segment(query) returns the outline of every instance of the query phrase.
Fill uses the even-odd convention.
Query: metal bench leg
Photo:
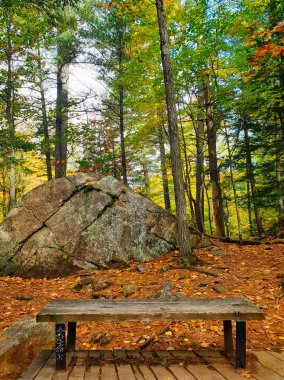
[[[60,323],[56,323],[55,330],[55,341],[56,345],[55,349],[56,359],[56,370],[62,370],[66,371],[66,355],[65,334],[65,323],[59,322]]]
[[[225,320],[223,321],[224,335],[224,343],[225,353],[230,356],[234,355],[233,354],[233,345],[232,326],[232,321],[230,320]]]
[[[76,333],[76,322],[68,322],[68,327],[67,344],[67,352],[73,352],[75,351]]]
[[[246,368],[246,322],[244,321],[236,321],[236,368]]]

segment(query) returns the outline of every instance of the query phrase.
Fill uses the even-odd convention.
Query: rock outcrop
[[[133,261],[139,262],[154,259],[167,252],[176,248],[176,221],[175,217],[144,197],[134,192],[117,180],[109,176],[105,177],[81,173],[72,176],[51,181],[44,184],[34,189],[22,197],[15,208],[8,215],[0,225],[0,273],[7,275],[15,275],[25,277],[58,276],[67,275],[73,273],[78,269],[103,268],[113,265],[124,265]],[[199,235],[193,234],[191,243],[196,244]]]
[[[41,350],[49,348],[50,349],[54,347],[54,328],[47,323],[37,323],[34,318],[27,317],[20,320],[0,334],[0,379],[17,379],[22,371],[26,369],[32,360]]]

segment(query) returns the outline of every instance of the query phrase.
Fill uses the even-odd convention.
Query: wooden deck
[[[134,351],[116,350],[114,351],[82,351],[74,353],[67,353],[67,372],[55,372],[55,354],[51,351],[43,351],[31,364],[27,371],[21,375],[20,380],[125,380],[238,380],[249,378],[259,380],[284,380],[284,350],[280,353],[264,351],[258,351],[248,352],[248,368],[241,373],[236,371],[232,363],[218,352],[206,350],[192,351]]]

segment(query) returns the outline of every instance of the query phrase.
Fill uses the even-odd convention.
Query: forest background
[[[0,0],[0,203],[0,217],[3,218],[25,192],[45,181],[61,177],[78,170],[97,172],[115,177],[168,210],[175,212],[175,208],[166,103],[156,6],[152,0],[99,1],[93,0]],[[164,0],[176,101],[184,184],[188,216],[191,224],[201,231],[212,235],[242,238],[250,236],[260,236],[266,231],[282,224],[284,215],[283,186],[284,140],[284,3],[280,0]],[[81,79],[85,86],[71,80],[73,73],[84,73]]]

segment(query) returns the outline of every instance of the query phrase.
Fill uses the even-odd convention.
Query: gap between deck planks
[[[20,380],[129,380],[222,380],[238,380],[245,379],[235,369],[228,359],[223,356],[218,352],[206,350],[184,351],[140,351],[119,350],[115,351],[81,351],[73,353],[68,353],[67,360],[68,368],[66,372],[55,372],[55,355],[50,351],[44,351],[34,360],[29,368],[20,378]],[[284,351],[280,353],[265,351],[254,351],[249,353],[250,370],[251,379],[260,380],[284,380]]]

